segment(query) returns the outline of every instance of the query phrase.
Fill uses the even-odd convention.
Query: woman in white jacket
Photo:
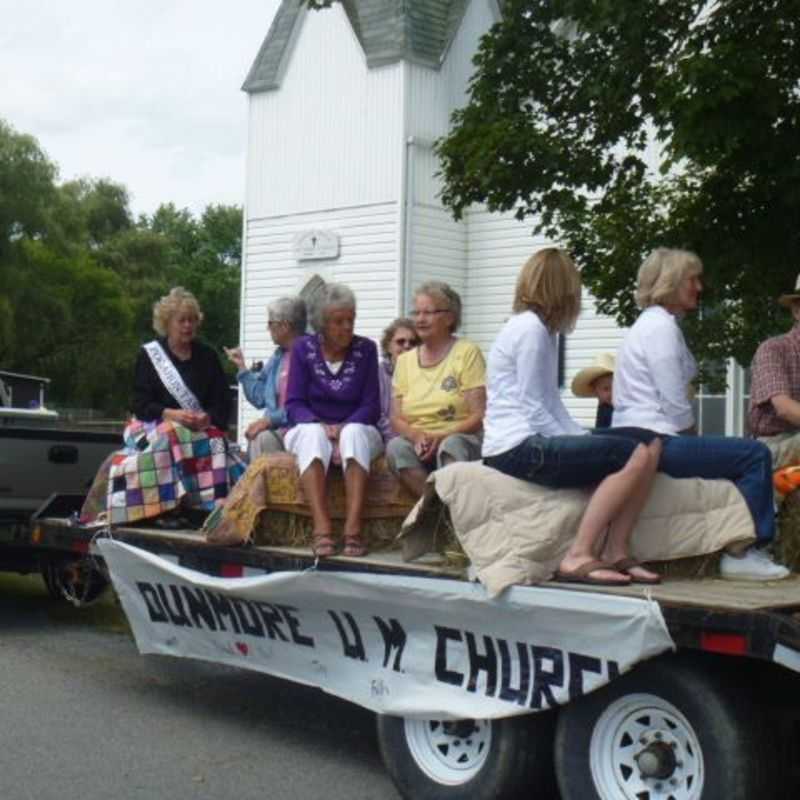
[[[610,433],[636,438],[645,443],[660,438],[664,444],[659,470],[675,478],[729,479],[735,483],[743,496],[754,519],[757,543],[754,548],[726,553],[721,560],[721,574],[725,578],[754,580],[779,579],[788,576],[788,570],[772,561],[764,548],[775,536],[771,456],[766,446],[756,440],[731,437],[686,435],[694,432],[694,417],[687,388],[697,373],[696,363],[686,344],[679,322],[685,314],[696,310],[702,290],[702,263],[697,255],[686,250],[659,248],[648,256],[639,269],[636,302],[643,311],[626,335],[617,357],[614,385],[614,411]]]
[[[571,418],[562,402],[557,385],[557,335],[572,329],[580,311],[581,286],[579,273],[565,251],[550,247],[534,254],[523,267],[517,282],[512,316],[504,326],[491,348],[488,361],[488,405],[484,422],[483,463],[509,475],[548,487],[596,487],[586,508],[575,538],[555,574],[558,580],[611,585],[658,582],[660,578],[629,557],[628,545],[631,534],[650,491],[662,447],[658,438],[647,446],[623,437],[591,436]]]

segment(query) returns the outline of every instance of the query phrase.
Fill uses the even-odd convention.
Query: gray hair
[[[462,302],[460,296],[449,284],[439,281],[429,281],[424,283],[414,290],[414,298],[422,295],[430,297],[439,303],[443,303],[447,310],[453,314],[453,323],[451,327],[451,333],[455,332],[461,326],[462,310]]]
[[[655,305],[662,305],[671,301],[686,275],[700,275],[703,270],[702,262],[696,254],[688,250],[664,248],[657,248],[647,257],[639,268],[635,296],[637,305],[642,309]]]
[[[307,318],[306,305],[303,299],[296,297],[283,296],[268,304],[267,308],[268,318],[271,321],[288,323],[296,335],[302,335],[306,332],[307,322]]]
[[[324,328],[327,314],[331,309],[356,309],[356,301],[354,293],[345,285],[336,283],[326,283],[324,287],[314,296],[311,302],[310,315],[312,328],[318,333],[322,332]]]

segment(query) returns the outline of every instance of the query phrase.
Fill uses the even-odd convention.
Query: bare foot
[[[609,565],[590,556],[583,557],[566,555],[560,564],[555,576],[560,580],[573,579],[579,582],[596,583],[600,584],[605,583],[620,585],[630,583],[631,577],[618,571]]]

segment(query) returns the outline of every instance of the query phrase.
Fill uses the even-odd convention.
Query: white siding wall
[[[250,219],[283,214],[379,203],[398,199],[404,131],[402,112],[403,64],[368,70],[361,48],[342,9],[338,6],[325,13],[310,13],[305,16],[279,90],[251,95],[247,164],[246,212]]]
[[[255,359],[264,360],[274,348],[266,328],[266,306],[271,301],[296,290],[305,277],[316,272],[326,280],[345,283],[355,292],[358,300],[357,333],[378,339],[387,320],[394,318],[397,301],[397,202],[341,208],[334,211],[312,212],[249,220],[246,229],[247,270],[243,273],[242,302],[242,345],[248,364]],[[295,261],[292,243],[296,234],[312,228],[332,230],[340,236],[340,258],[333,260]],[[259,415],[241,396],[240,401],[240,431]]]

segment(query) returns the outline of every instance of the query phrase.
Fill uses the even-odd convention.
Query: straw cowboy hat
[[[615,369],[615,354],[607,352],[603,352],[596,355],[592,366],[580,370],[575,376],[571,385],[572,393],[577,397],[593,397],[592,383],[601,377],[614,373]]]
[[[795,301],[800,301],[800,276],[798,274],[795,285],[795,292],[793,293],[781,295],[778,299],[778,303],[786,308],[790,308]]]

